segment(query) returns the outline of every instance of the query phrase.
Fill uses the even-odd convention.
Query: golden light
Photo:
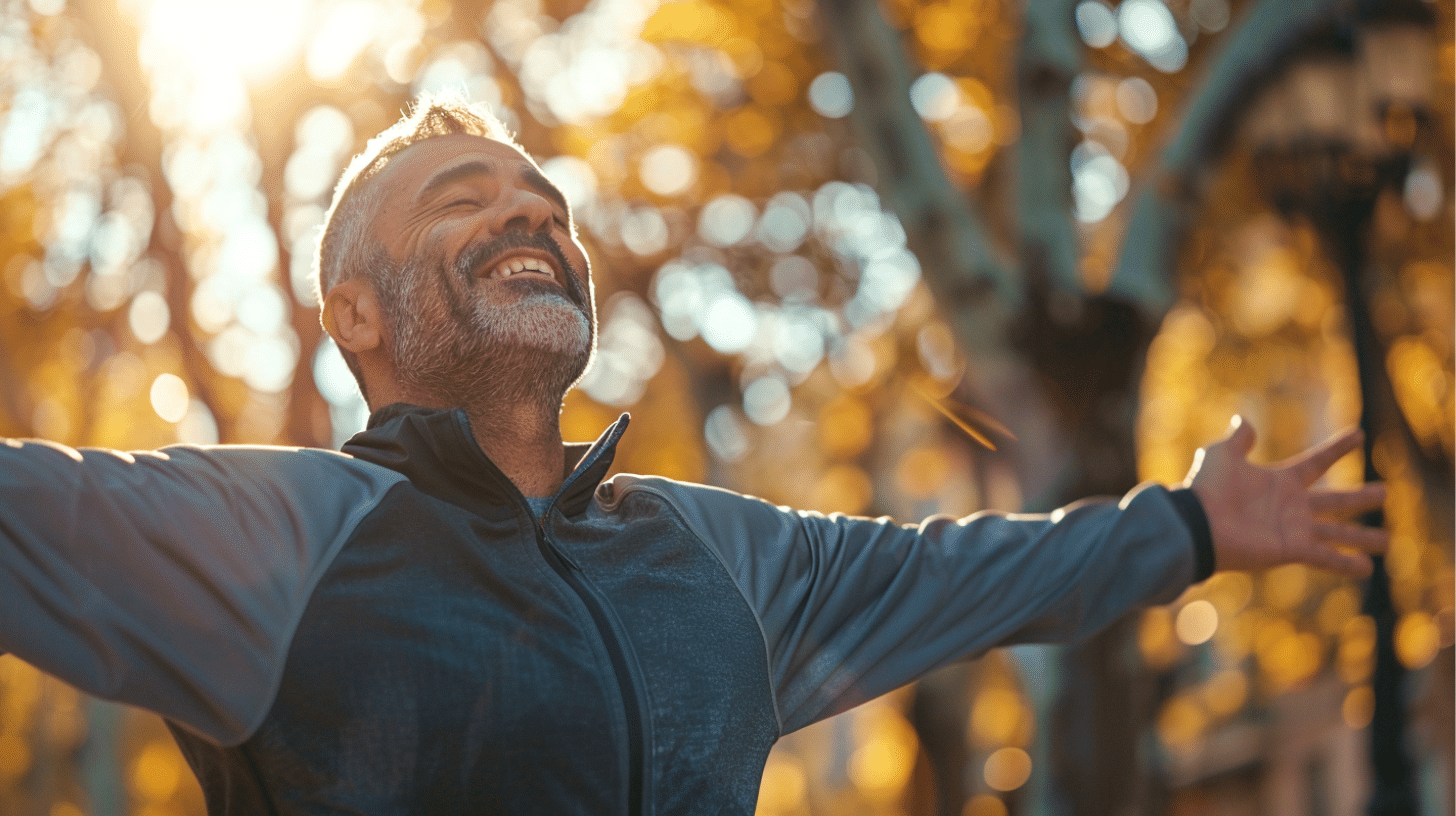
[[[1369,725],[1373,717],[1374,707],[1374,696],[1373,689],[1367,685],[1363,685],[1350,690],[1346,695],[1341,706],[1342,719],[1349,728],[1359,730]]]
[[[1330,591],[1320,605],[1316,618],[1322,632],[1327,635],[1337,635],[1348,621],[1358,613],[1360,601],[1358,594],[1353,586],[1340,586]]]
[[[163,742],[155,741],[147,744],[136,759],[132,767],[131,780],[134,790],[143,798],[156,802],[163,802],[170,798],[182,780],[182,763],[175,747]]]
[[[18,778],[26,773],[31,768],[32,756],[29,746],[23,739],[12,733],[0,733],[0,781],[8,782]]]
[[[988,786],[995,790],[1004,792],[1014,790],[1022,786],[1030,776],[1032,768],[1032,762],[1026,751],[1015,747],[1007,747],[994,752],[987,758],[983,770],[983,776]]]
[[[902,457],[896,470],[896,479],[900,488],[911,497],[924,498],[935,494],[949,477],[951,465],[944,451],[937,447],[927,446],[912,450]]]
[[[1245,572],[1223,572],[1215,575],[1206,583],[1206,594],[1222,617],[1228,618],[1232,617],[1244,609],[1252,598],[1253,590],[1252,578]]]
[[[1359,683],[1368,680],[1373,668],[1376,631],[1374,622],[1369,616],[1361,615],[1347,621],[1341,632],[1336,655],[1336,665],[1341,678],[1349,683]]]
[[[649,190],[661,196],[674,196],[687,191],[697,179],[698,173],[697,159],[692,153],[677,144],[666,144],[653,147],[645,153],[639,164],[639,173],[643,183]]]
[[[898,797],[910,778],[918,750],[918,741],[914,730],[899,711],[887,704],[883,703],[862,708],[855,717],[853,730],[860,746],[851,754],[847,769],[849,779],[865,798],[878,802],[887,803]]]
[[[939,51],[960,52],[970,47],[977,33],[977,24],[972,11],[963,4],[941,3],[923,7],[915,14],[915,32],[920,41],[929,48]]]
[[[762,64],[759,70],[747,81],[747,88],[753,100],[760,105],[774,107],[789,104],[795,99],[799,91],[798,81],[793,72],[781,62],[770,61]]]
[[[1185,750],[1194,746],[1202,734],[1207,724],[1207,716],[1203,709],[1197,702],[1185,695],[1181,695],[1173,698],[1165,704],[1157,719],[1156,729],[1160,739],[1164,745],[1173,750]]]
[[[148,64],[179,71],[235,69],[249,79],[260,80],[270,78],[290,60],[301,44],[305,16],[311,4],[288,0],[154,0],[137,9],[136,13],[144,28],[142,48]]]
[[[993,686],[982,691],[977,695],[973,705],[971,718],[972,732],[978,744],[983,746],[1002,745],[1012,742],[1017,733],[1022,717],[1022,708],[1018,695],[1009,688]]]
[[[1181,646],[1175,637],[1171,612],[1165,607],[1152,607],[1145,611],[1140,621],[1138,631],[1138,644],[1145,662],[1151,667],[1161,669],[1172,665],[1181,653]]]
[[[1350,619],[1340,631],[1340,645],[1335,652],[1335,664],[1342,680],[1348,683],[1360,683],[1370,678],[1370,673],[1374,668],[1374,623],[1369,615],[1361,615]]]
[[[762,109],[754,106],[744,106],[728,116],[723,125],[725,140],[729,148],[740,155],[751,158],[763,154],[773,143],[778,135],[778,123]]]
[[[1287,620],[1275,619],[1270,621],[1256,637],[1256,654],[1260,667],[1274,692],[1281,692],[1291,688],[1313,676],[1319,670],[1323,656],[1323,643],[1317,635],[1298,632]]]
[[[858,455],[868,446],[873,434],[873,417],[868,407],[861,401],[849,395],[842,395],[825,404],[819,411],[818,431],[820,446],[828,455],[847,459]]]
[[[870,739],[852,754],[848,768],[850,781],[869,798],[888,801],[898,795],[908,781],[915,759],[915,749],[890,735],[883,733]]]
[[[1008,816],[1008,811],[1006,805],[999,797],[989,794],[978,794],[967,801],[962,810],[962,816]]]
[[[51,707],[46,717],[46,727],[50,738],[55,745],[63,747],[78,748],[84,742],[88,728],[86,716],[80,704],[80,694],[73,688],[57,683],[48,692],[51,698]]]
[[[1223,717],[1233,714],[1242,708],[1248,697],[1248,681],[1243,672],[1233,668],[1220,671],[1208,680],[1202,691],[1202,699],[1209,712],[1217,716]]]
[[[154,291],[143,291],[136,296],[128,310],[128,324],[134,336],[145,345],[153,344],[166,334],[170,323],[170,312],[166,302],[162,295]]]
[[[309,47],[306,55],[305,66],[310,76],[321,82],[328,82],[343,75],[359,52],[368,42],[374,20],[373,9],[366,4],[356,3],[348,3],[336,8]]]
[[[1262,584],[1264,599],[1269,606],[1280,611],[1291,610],[1306,598],[1309,580],[1308,568],[1299,564],[1290,564],[1269,570],[1264,576]]]
[[[52,805],[49,812],[49,816],[85,816],[84,811],[74,804],[62,801]]]
[[[646,22],[641,37],[647,42],[662,42],[672,40],[681,40],[706,44],[721,44],[733,40],[737,32],[736,19],[732,12],[716,4],[699,0],[684,0],[680,2],[665,3],[656,10]]]
[[[1415,435],[1424,445],[1436,445],[1439,441],[1442,428],[1446,425],[1446,408],[1450,405],[1451,382],[1437,353],[1426,343],[1412,337],[1401,337],[1392,342],[1386,361],[1387,370],[1398,402]]]
[[[1299,257],[1292,251],[1282,246],[1269,249],[1255,261],[1244,266],[1234,296],[1231,318],[1234,326],[1242,334],[1252,337],[1261,337],[1274,331],[1291,319],[1299,308],[1306,293]]]
[[[1186,645],[1199,645],[1211,639],[1218,627],[1219,615],[1213,604],[1206,600],[1196,600],[1182,607],[1176,618],[1175,631],[1178,639]]]
[[[873,484],[863,469],[851,464],[842,464],[829,467],[815,485],[810,500],[811,508],[827,512],[842,512],[852,515],[861,514],[867,510],[873,498]]]
[[[770,756],[763,773],[758,803],[758,812],[781,812],[793,810],[802,804],[807,790],[807,776],[802,762],[794,756],[776,753]]]
[[[1397,624],[1395,632],[1395,651],[1402,664],[1413,671],[1422,668],[1431,662],[1440,647],[1440,632],[1432,616],[1424,611],[1413,611],[1402,616]]]

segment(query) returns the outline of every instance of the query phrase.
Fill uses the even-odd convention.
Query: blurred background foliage
[[[616,467],[720,484],[799,508],[917,518],[930,514],[1048,508],[1081,495],[1183,478],[1194,451],[1241,412],[1261,431],[1256,457],[1278,460],[1359,419],[1363,399],[1342,268],[1358,269],[1382,400],[1371,460],[1392,488],[1387,513],[1395,654],[1404,668],[1416,789],[1424,813],[1451,813],[1453,364],[1452,4],[1416,2],[1383,19],[1369,2],[882,0],[0,0],[0,434],[137,450],[185,441],[335,446],[362,427],[366,412],[339,356],[319,328],[309,272],[317,228],[340,168],[418,92],[455,86],[496,109],[571,199],[594,264],[601,330],[598,360],[562,414],[568,438],[590,439],[622,409],[636,416]],[[1358,813],[1370,794],[1376,627],[1357,583],[1295,567],[1221,575],[1079,647],[1003,649],[785,739],[769,759],[758,810],[763,814]],[[203,812],[196,785],[156,717],[92,700],[8,657],[0,658],[0,813],[176,816]],[[1364,209],[1334,220],[1319,206],[1358,186]],[[1331,223],[1358,237],[1359,259],[1332,249]],[[1329,478],[1356,484],[1364,465],[1352,455]]]

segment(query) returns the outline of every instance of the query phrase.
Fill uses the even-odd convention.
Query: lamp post
[[[1304,215],[1317,231],[1330,258],[1340,270],[1359,376],[1366,480],[1377,480],[1372,453],[1378,433],[1402,422],[1388,382],[1369,311],[1363,273],[1367,262],[1366,237],[1377,198],[1383,190],[1401,183],[1409,169],[1411,154],[1434,82],[1434,13],[1420,0],[1378,3],[1366,1],[1348,18],[1305,44],[1270,82],[1245,119],[1244,136],[1252,143],[1258,183],[1279,210]],[[1406,748],[1405,671],[1394,650],[1395,611],[1383,557],[1377,556],[1365,589],[1363,609],[1376,623],[1376,652],[1372,684],[1375,700],[1370,740],[1374,790],[1366,812],[1372,816],[1414,816],[1418,811],[1412,763]],[[1381,526],[1384,513],[1375,510],[1360,519],[1366,525]]]

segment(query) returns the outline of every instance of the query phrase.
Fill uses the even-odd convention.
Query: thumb
[[[1241,416],[1236,414],[1230,419],[1229,432],[1224,440],[1232,451],[1241,457],[1246,458],[1253,448],[1256,440],[1256,432],[1252,425]]]

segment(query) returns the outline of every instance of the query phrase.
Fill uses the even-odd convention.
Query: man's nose
[[[530,232],[542,231],[548,228],[555,215],[551,203],[534,191],[518,189],[507,193],[500,198],[499,204],[492,216],[490,227],[493,235],[515,230]]]

